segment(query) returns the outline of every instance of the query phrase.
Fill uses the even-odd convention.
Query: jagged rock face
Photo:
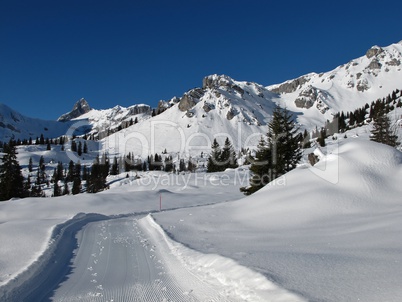
[[[203,80],[203,88],[204,90],[209,88],[213,90],[219,88],[228,91],[232,89],[238,93],[242,96],[243,96],[244,92],[244,90],[239,86],[235,84],[231,78],[225,75],[210,75],[212,76],[205,77]]]
[[[364,79],[359,80],[356,86],[356,87],[359,92],[363,92],[371,88],[370,87],[370,86],[367,79],[363,78]]]
[[[151,114],[151,107],[147,105],[135,105],[130,107],[129,108],[129,115],[135,115],[144,113],[149,114]]]
[[[311,86],[310,86],[306,88],[308,89],[303,90],[295,100],[295,105],[299,108],[304,108],[308,109],[312,107],[316,101],[318,96],[318,94],[317,89]]]
[[[184,94],[180,101],[178,106],[179,110],[183,111],[184,112],[190,109],[196,105],[201,97],[203,96],[205,92],[202,88],[196,88],[191,90]]]
[[[91,109],[89,105],[85,99],[83,98],[76,102],[71,112],[64,114],[63,115],[59,117],[58,121],[68,121],[72,119],[76,118],[90,111]]]
[[[227,114],[226,118],[229,120],[231,120],[235,117],[235,113],[232,109],[228,111]]]
[[[303,108],[308,109],[312,107],[316,104],[316,108],[323,114],[329,110],[329,107],[325,104],[323,100],[327,100],[328,96],[325,92],[310,85],[307,88],[300,92],[299,96],[295,99],[295,105],[299,108]]]
[[[366,57],[370,59],[371,58],[375,56],[376,56],[384,51],[382,48],[377,46],[373,46],[373,47],[369,49],[366,53]]]
[[[292,81],[288,82],[282,84],[276,88],[272,89],[271,92],[279,94],[286,93],[291,93],[295,91],[300,86],[304,84],[309,80],[308,78],[303,76],[304,77],[300,77]]]
[[[381,69],[382,64],[376,59],[373,59],[367,67],[368,68],[372,70],[377,69]]]
[[[212,110],[214,109],[214,105],[213,104],[205,103],[204,104],[203,108],[206,113],[207,113]]]
[[[401,61],[398,59],[394,58],[390,61],[385,63],[389,66],[399,66],[401,65]]]

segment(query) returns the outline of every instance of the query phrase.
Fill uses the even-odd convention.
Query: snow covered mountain
[[[204,78],[202,87],[189,90],[182,97],[160,102],[158,108],[158,114],[111,135],[103,141],[104,145],[104,150],[108,150],[112,154],[126,154],[131,151],[143,158],[150,154],[159,153],[165,151],[187,157],[209,153],[211,144],[215,137],[221,145],[228,136],[236,150],[256,145],[262,133],[267,132],[267,124],[270,120],[275,106],[276,95],[257,83],[235,81],[226,75],[212,75]]]
[[[99,110],[91,108],[85,99],[80,99],[74,106],[72,111],[61,116],[57,121],[70,121],[72,122],[77,121],[86,122],[88,125],[88,133],[94,135],[98,139],[102,138],[140,121],[151,117],[152,113],[152,109],[149,105],[141,104],[130,106],[126,108],[118,105],[112,108],[108,109]]]
[[[0,103],[0,141],[6,142],[12,139],[28,139],[30,138],[35,139],[43,134],[44,137],[53,138],[58,137],[65,134],[73,122],[62,123],[55,121],[49,121],[27,117],[17,112],[5,105]]]
[[[308,130],[323,126],[326,120],[331,120],[334,114],[341,111],[353,111],[379,98],[383,98],[397,89],[402,89],[401,78],[402,42],[385,47],[374,46],[367,51],[365,55],[326,73],[311,73],[280,84],[265,86],[253,82],[237,81],[226,75],[211,75],[204,78],[201,87],[189,90],[180,97],[175,97],[167,101],[160,101],[156,109],[143,104],[126,107],[117,106],[103,110],[92,109],[84,98],[79,100],[74,106],[72,111],[61,116],[57,121],[46,126],[43,121],[31,119],[32,124],[17,122],[28,118],[12,118],[20,115],[3,106],[0,109],[1,125],[0,140],[6,141],[12,137],[21,138],[36,137],[45,131],[44,136],[58,136],[65,133],[71,123],[87,123],[87,131],[96,139],[109,138],[107,144],[119,137],[137,136],[135,144],[139,147],[138,139],[146,140],[151,150],[151,140],[155,151],[162,148],[181,153],[183,144],[177,142],[184,138],[187,142],[192,137],[192,145],[206,146],[219,133],[218,141],[223,142],[225,136],[229,136],[237,149],[247,147],[248,143],[255,145],[256,138],[267,131],[267,124],[271,118],[272,110],[276,105],[285,106],[294,114],[300,126]],[[176,131],[166,131],[172,126]]]
[[[385,47],[374,46],[369,49],[364,56],[352,60],[346,64],[340,66],[331,71],[319,74],[315,73],[311,73],[283,83],[266,87],[271,91],[278,94],[282,102],[291,110],[299,113],[298,118],[299,123],[310,129],[318,125],[322,125],[326,119],[332,120],[332,114],[343,111],[352,111],[363,106],[367,103],[369,104],[379,98],[384,98],[393,91],[402,88],[402,73],[401,69],[402,55],[402,40],[401,42]]]

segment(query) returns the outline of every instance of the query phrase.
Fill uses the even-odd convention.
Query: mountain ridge
[[[362,56],[337,67],[331,71],[320,73],[309,73],[282,83],[266,86],[257,83],[244,81],[237,81],[226,75],[213,74],[203,78],[201,87],[197,87],[189,90],[180,97],[174,97],[169,100],[160,100],[156,108],[143,104],[138,104],[127,107],[117,106],[109,109],[99,110],[91,108],[85,99],[81,99],[76,103],[71,111],[60,116],[59,122],[75,122],[79,120],[85,120],[91,127],[91,134],[100,139],[133,125],[135,121],[139,123],[160,116],[158,120],[165,117],[166,121],[176,122],[183,117],[179,114],[165,114],[175,107],[187,118],[187,124],[180,127],[189,127],[193,124],[203,124],[208,122],[207,116],[215,112],[214,118],[219,120],[223,130],[236,125],[231,121],[258,126],[254,131],[264,133],[274,106],[278,105],[285,107],[295,115],[297,123],[303,128],[309,130],[322,126],[338,112],[345,111],[352,111],[379,98],[382,98],[396,89],[402,88],[400,83],[402,78],[401,64],[402,58],[402,41],[385,47],[373,46]],[[0,140],[6,141],[11,138],[28,139],[27,135],[34,137],[41,135],[37,131],[46,131],[39,127],[31,127],[29,132],[19,128],[31,126],[26,124],[20,124],[13,120],[12,115],[1,113],[2,118],[0,126]],[[204,121],[196,116],[203,116]],[[20,115],[15,112],[15,116]]]

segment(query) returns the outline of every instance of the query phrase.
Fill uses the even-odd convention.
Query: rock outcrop
[[[58,121],[65,122],[65,121],[69,121],[82,115],[90,111],[91,109],[89,105],[85,99],[83,98],[78,101],[75,104],[73,108],[69,113],[63,114],[63,115],[59,117]]]

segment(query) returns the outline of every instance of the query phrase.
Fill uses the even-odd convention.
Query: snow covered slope
[[[11,139],[28,139],[30,138],[35,139],[43,134],[45,138],[55,138],[65,134],[71,125],[71,122],[62,123],[55,121],[50,121],[31,118],[24,116],[5,105],[0,103],[0,141],[7,142]]]
[[[202,88],[196,88],[187,92],[180,98],[175,98],[159,105],[165,105],[164,111],[150,119],[145,119],[138,123],[104,139],[105,149],[112,153],[126,154],[132,152],[143,157],[149,154],[159,153],[165,150],[170,153],[177,153],[181,155],[192,156],[209,153],[212,141],[216,137],[219,143],[223,144],[225,138],[229,137],[237,151],[242,147],[255,146],[261,135],[267,131],[267,124],[270,120],[275,106],[275,95],[260,85],[248,82],[238,82],[227,76],[212,75],[204,79]]]
[[[402,40],[401,42],[385,47],[374,46],[367,51],[365,55],[351,61],[328,72],[318,74],[312,73],[282,83],[266,87],[271,91],[279,94],[282,101],[290,110],[301,113],[298,117],[300,123],[310,129],[317,125],[322,126],[326,119],[332,120],[332,114],[343,111],[353,111],[358,108],[379,98],[385,97],[394,90],[398,89],[402,89],[402,73],[401,69],[402,55]]]
[[[178,241],[200,252],[218,254],[230,258],[265,275],[271,280],[311,301],[402,301],[402,276],[400,266],[402,262],[402,243],[400,236],[402,229],[402,189],[400,185],[402,178],[402,153],[390,147],[358,138],[347,138],[330,154],[313,167],[307,165],[297,168],[251,196],[237,201],[200,208],[196,211],[187,209],[153,215],[157,222]]]
[[[159,152],[162,147],[174,152],[183,153],[182,139],[188,142],[191,137],[191,144],[201,146],[200,150],[205,150],[205,145],[210,146],[210,142],[214,136],[221,136],[220,143],[224,140],[223,136],[229,136],[237,149],[244,147],[262,133],[266,133],[274,105],[286,106],[295,116],[301,127],[310,130],[323,126],[326,120],[332,120],[333,114],[342,111],[353,111],[379,98],[384,98],[397,89],[402,89],[402,73],[401,69],[402,53],[402,42],[385,47],[373,46],[365,55],[335,69],[321,74],[311,73],[284,83],[265,87],[259,84],[251,82],[237,81],[226,75],[211,75],[204,78],[201,87],[189,90],[180,97],[175,97],[167,101],[160,101],[156,109],[143,104],[126,107],[116,106],[109,109],[100,110],[92,109],[84,99],[79,100],[74,106],[72,111],[61,116],[58,120],[63,122],[44,125],[42,121],[32,119],[24,124],[21,120],[27,120],[4,105],[0,108],[0,140],[7,140],[11,137],[26,138],[39,135],[47,128],[48,133],[44,133],[45,137],[59,136],[70,122],[85,124],[95,138],[103,139],[107,136],[115,145],[116,137],[136,136],[137,140],[147,141],[149,148]],[[165,131],[173,126],[175,132]],[[150,147],[153,143],[155,148]]]

